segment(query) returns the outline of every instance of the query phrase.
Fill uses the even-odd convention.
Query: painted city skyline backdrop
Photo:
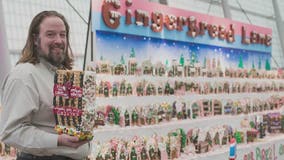
[[[213,59],[221,61],[221,69],[233,67],[238,69],[241,60],[243,64],[243,68],[249,69],[253,67],[260,69],[265,69],[265,63],[270,62],[271,55],[270,52],[264,52],[249,50],[233,48],[223,47],[219,46],[187,42],[164,39],[151,37],[134,35],[116,32],[102,31],[97,30],[96,35],[95,50],[96,60],[102,59],[108,60],[113,64],[117,64],[121,63],[122,56],[126,64],[131,54],[135,53],[135,57],[139,64],[146,60],[151,60],[152,64],[155,64],[160,61],[164,64],[168,63],[170,66],[173,59],[179,61],[180,57],[183,56],[185,60],[189,60],[194,57],[196,61],[200,62],[203,66],[204,59],[212,61]]]

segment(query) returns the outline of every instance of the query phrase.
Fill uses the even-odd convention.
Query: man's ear
[[[39,38],[38,34],[33,34],[33,41],[35,46],[38,46],[39,44]]]

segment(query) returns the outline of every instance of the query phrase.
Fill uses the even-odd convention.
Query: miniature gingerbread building
[[[267,114],[268,118],[268,132],[273,133],[280,132],[281,130],[281,114],[279,113],[269,113]]]
[[[81,140],[88,139],[92,139],[92,132],[94,119],[92,119],[92,113],[87,110],[86,106],[91,99],[87,97],[94,94],[89,93],[83,92],[84,76],[84,72],[80,71],[57,70],[54,80],[54,88],[53,90],[54,94],[53,103],[54,107],[53,109],[55,117],[56,125],[55,129],[58,134],[63,134],[61,133],[67,134],[73,136],[78,136]],[[86,99],[83,104],[83,94],[86,94]],[[91,87],[86,80],[86,86]],[[92,91],[95,92],[95,90]]]

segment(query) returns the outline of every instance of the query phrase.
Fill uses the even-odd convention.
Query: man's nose
[[[61,37],[58,33],[58,35],[56,35],[54,39],[54,43],[63,43],[65,38]]]

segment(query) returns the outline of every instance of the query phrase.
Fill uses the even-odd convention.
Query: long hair
[[[64,16],[61,14],[55,11],[44,11],[42,12],[41,12],[34,17],[30,25],[28,36],[25,46],[22,51],[21,54],[21,56],[17,64],[22,63],[31,63],[35,65],[36,64],[40,62],[38,53],[37,53],[35,44],[34,43],[34,36],[39,34],[40,30],[40,25],[45,18],[48,17],[53,17],[51,16],[59,17],[64,23],[66,30],[67,44],[67,48],[66,50],[67,54],[64,61],[63,60],[62,64],[65,69],[72,69],[73,61],[73,55],[72,50],[70,46],[69,37],[69,32],[70,28]]]

